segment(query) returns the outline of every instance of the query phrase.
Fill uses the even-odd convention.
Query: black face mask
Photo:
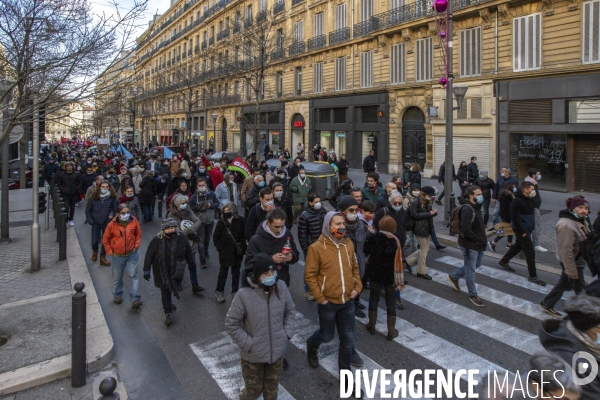
[[[170,233],[166,233],[165,231],[164,235],[168,238],[170,238],[174,236],[175,234],[175,232]]]
[[[225,219],[229,219],[232,218],[233,214],[232,212],[227,212],[223,213],[223,215]]]

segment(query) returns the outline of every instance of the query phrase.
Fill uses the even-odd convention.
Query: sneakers
[[[113,303],[116,304],[122,304],[122,298],[120,297],[116,297],[113,299]]]
[[[304,295],[305,299],[309,301],[313,301],[315,300],[313,296],[309,293],[311,292],[305,292]]]
[[[357,307],[362,310],[366,309],[366,306],[364,304],[360,303],[359,304],[358,302]]]
[[[139,308],[141,307],[143,303],[139,300],[135,300],[134,302],[133,300],[132,307],[135,308]]]
[[[440,245],[442,244],[436,246],[436,251],[437,249],[439,251],[444,249],[448,246],[444,245]]]
[[[396,298],[395,303],[395,308],[399,310],[405,310],[405,307],[401,299],[400,298]]]
[[[306,344],[307,350],[307,357],[310,367],[314,368],[318,368],[319,366],[318,354],[317,353],[318,348],[314,348],[309,345],[307,340]]]
[[[355,309],[355,316],[361,318],[365,318],[366,316],[366,315],[362,310],[357,307]]]
[[[546,286],[546,284],[545,282],[541,280],[536,276],[537,277],[529,277],[528,280],[529,282],[542,286]]]
[[[484,305],[479,296],[470,296],[469,298],[470,300],[475,306],[480,307],[484,307]]]
[[[499,265],[506,270],[513,273],[516,271],[506,262],[499,261],[498,264]]]
[[[557,311],[553,308],[547,306],[542,302],[541,301],[540,305],[543,311],[554,317],[558,319],[562,319],[562,317],[563,317],[561,313]]]
[[[549,251],[547,249],[539,245],[534,247],[534,250],[540,252],[545,252]]]
[[[494,243],[490,242],[488,242],[488,247],[490,250],[491,251],[495,253],[496,251],[496,245]]]
[[[220,292],[216,291],[215,294],[216,302],[220,303],[224,303],[225,301],[225,299],[223,295],[223,292]]]
[[[443,203],[438,199],[434,201],[436,202],[435,203],[439,205],[443,205]]]
[[[452,285],[455,291],[460,292],[461,290],[459,285],[459,281],[458,280],[454,280],[451,276],[451,275],[446,276]]]
[[[425,273],[426,274],[423,274],[417,273],[417,277],[427,280],[432,280],[432,277]]]
[[[165,324],[166,326],[170,326],[172,323],[172,315],[173,314],[169,313],[165,315]]]
[[[358,368],[362,367],[364,364],[364,362],[357,352],[353,352],[351,356],[350,364],[355,367]]]
[[[71,220],[70,222],[69,220],[69,225],[72,226],[76,225],[73,223],[75,222]],[[546,251],[545,248],[544,251]]]
[[[195,294],[197,294],[205,290],[204,288],[197,284],[193,285],[192,286],[192,292]]]

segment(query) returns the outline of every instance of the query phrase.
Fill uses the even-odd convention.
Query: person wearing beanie
[[[179,300],[180,297],[178,289],[184,276],[185,264],[192,265],[195,271],[195,259],[190,242],[184,234],[177,229],[179,225],[174,218],[166,218],[161,225],[161,230],[150,242],[146,251],[143,270],[145,280],[149,281],[152,273],[155,287],[159,288],[161,292],[161,298],[164,314],[165,312],[165,325],[170,326],[173,322],[172,311],[176,310],[176,306],[172,304],[172,294]]]
[[[387,314],[388,340],[392,340],[399,335],[395,327],[396,323],[395,290],[404,288],[404,283],[401,242],[395,235],[397,227],[396,221],[391,216],[387,215],[380,219],[378,225],[379,231],[374,235],[369,237],[366,242],[364,248],[365,255],[369,257],[367,269],[371,287],[369,301],[369,321],[366,329],[373,335],[376,331],[377,311],[381,293],[380,287],[384,289]]]
[[[413,264],[418,261],[417,273],[417,277],[429,280],[433,279],[427,274],[426,267],[426,260],[429,249],[429,240],[433,231],[433,217],[437,215],[437,210],[432,208],[433,200],[435,193],[435,189],[430,186],[425,186],[421,189],[419,197],[415,197],[410,204],[409,211],[411,217],[414,221],[413,233],[417,238],[419,249],[412,253],[406,260],[407,268],[410,271]]]
[[[561,320],[550,319],[543,322],[539,335],[542,346],[547,350],[559,356],[570,365],[577,374],[578,378],[594,376],[593,367],[594,363],[600,364],[600,298],[582,293],[566,301],[564,310],[569,317]],[[593,380],[586,384],[579,384],[582,391],[580,400],[596,400],[600,398],[600,375],[596,374]],[[582,357],[582,353],[587,355],[586,359]]]
[[[554,309],[555,306],[562,297],[563,292],[573,290],[577,295],[585,289],[584,272],[587,263],[581,252],[583,250],[579,244],[587,239],[587,234],[592,230],[587,221],[587,217],[589,213],[589,205],[584,197],[576,196],[571,201],[568,208],[559,212],[559,219],[556,225],[556,257],[560,264],[562,271],[559,280],[552,290],[542,301],[540,305],[545,312],[556,318],[562,318],[562,315]]]
[[[294,334],[293,327],[295,306],[290,293],[286,285],[283,281],[278,280],[277,267],[271,255],[257,252],[250,263],[252,269],[248,273],[247,280],[250,286],[241,288],[236,294],[227,313],[225,324],[227,332],[231,338],[240,348],[242,373],[245,383],[245,387],[240,395],[240,399],[256,399],[262,394],[265,399],[278,399],[279,378],[284,367],[284,357],[286,353],[289,340]]]
[[[363,287],[360,277],[360,272],[356,257],[352,257],[355,250],[352,242],[346,235],[345,217],[341,212],[332,211],[327,213],[324,219],[322,233],[318,240],[309,247],[305,265],[305,281],[308,285],[311,293],[318,305],[319,328],[312,336],[307,339],[307,356],[309,365],[313,368],[318,368],[319,364],[317,351],[321,344],[332,340],[337,325],[339,340],[339,347],[338,366],[339,370],[351,371],[352,354],[354,349],[353,343],[355,322],[355,301]],[[353,207],[357,207],[356,202]]]

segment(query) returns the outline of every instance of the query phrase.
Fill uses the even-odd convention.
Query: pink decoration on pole
[[[443,39],[447,38],[446,37],[446,33],[445,31],[441,31],[439,34],[439,36]]]
[[[438,13],[442,13],[446,11],[448,4],[448,0],[433,0],[432,6],[433,10]]]
[[[443,86],[446,86],[447,82],[447,78],[444,76],[442,76],[439,80],[439,84]]]

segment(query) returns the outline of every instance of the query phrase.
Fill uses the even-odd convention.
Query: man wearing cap
[[[196,267],[195,258],[190,243],[185,234],[177,230],[177,221],[173,218],[166,218],[161,225],[161,231],[150,241],[145,255],[144,264],[144,279],[150,282],[150,275],[153,274],[154,278],[154,285],[161,290],[161,299],[165,316],[165,325],[169,327],[172,323],[172,311],[177,308],[172,303],[172,293],[176,298],[180,299],[178,288],[184,275],[180,269],[179,273],[176,268],[177,264],[186,262],[194,267],[194,271]],[[177,275],[181,272],[181,278]]]
[[[580,253],[580,242],[586,240],[586,234],[590,232],[590,228],[586,222],[589,211],[589,205],[583,197],[577,196],[572,199],[568,208],[559,212],[559,219],[555,227],[556,233],[556,257],[560,264],[562,272],[558,282],[551,291],[540,304],[541,308],[553,317],[561,319],[562,315],[554,309],[555,306],[561,298],[564,292],[572,290],[577,294],[583,291],[585,287],[584,277],[583,273],[587,263]]]

